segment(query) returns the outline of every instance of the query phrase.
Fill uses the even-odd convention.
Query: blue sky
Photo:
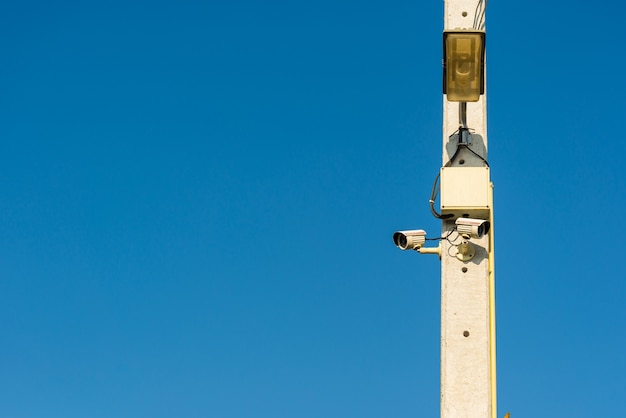
[[[442,1],[198,2],[69,2],[61,2],[5,1],[0,8],[0,88],[0,416],[11,418],[50,417],[187,417],[237,418],[430,417],[439,414],[439,261],[434,257],[396,251],[390,235],[399,228],[440,229],[427,207],[431,185],[441,163],[441,61]],[[626,86],[623,82],[624,5],[615,1],[596,4],[560,0],[546,3],[491,2],[487,11],[489,156],[495,188],[499,416],[510,410],[513,417],[620,416],[626,408],[626,316],[623,304],[626,287],[619,222],[626,204],[623,169]]]

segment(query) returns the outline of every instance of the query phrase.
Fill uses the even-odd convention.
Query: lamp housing
[[[477,102],[485,90],[485,43],[486,37],[484,31],[468,30],[452,30],[443,32],[443,93],[447,95],[447,100],[454,102]]]

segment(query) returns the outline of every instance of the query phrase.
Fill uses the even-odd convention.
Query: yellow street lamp
[[[485,32],[472,30],[457,30],[453,31],[444,31],[443,36],[443,91],[447,96],[448,101],[459,102],[476,102],[484,92],[485,52]]]

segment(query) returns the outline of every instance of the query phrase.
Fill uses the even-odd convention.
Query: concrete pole
[[[455,257],[457,247],[446,240],[442,240],[441,327],[441,418],[496,418],[495,377],[495,315],[493,279],[493,222],[490,233],[478,239],[471,239],[476,254],[470,261],[462,261]],[[460,107],[465,104],[448,101],[444,94],[443,105],[443,165],[448,162],[456,150],[459,136],[454,133],[466,122],[471,134],[471,144],[469,148],[487,160],[486,99],[486,94],[477,102],[467,103],[466,120],[460,120]],[[462,29],[472,29],[478,0],[444,0],[445,30]],[[492,220],[491,187],[486,163],[466,149],[461,150],[451,167],[468,168],[485,168],[490,207],[481,217]],[[443,237],[454,227],[456,218],[464,214],[457,214],[454,218],[442,222]],[[449,200],[456,191],[447,189],[446,184],[442,179],[441,201]],[[470,190],[481,185],[466,184]],[[472,182],[472,176],[467,176],[468,182]]]

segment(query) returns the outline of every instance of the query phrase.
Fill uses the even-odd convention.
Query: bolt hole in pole
[[[459,164],[461,165],[465,164],[465,160],[464,159],[460,159],[462,160],[459,160]]]
[[[468,270],[468,268],[466,267],[464,267],[461,269],[463,273],[466,273]]]
[[[469,337],[470,334],[469,331],[464,331],[463,334],[464,337]]]

